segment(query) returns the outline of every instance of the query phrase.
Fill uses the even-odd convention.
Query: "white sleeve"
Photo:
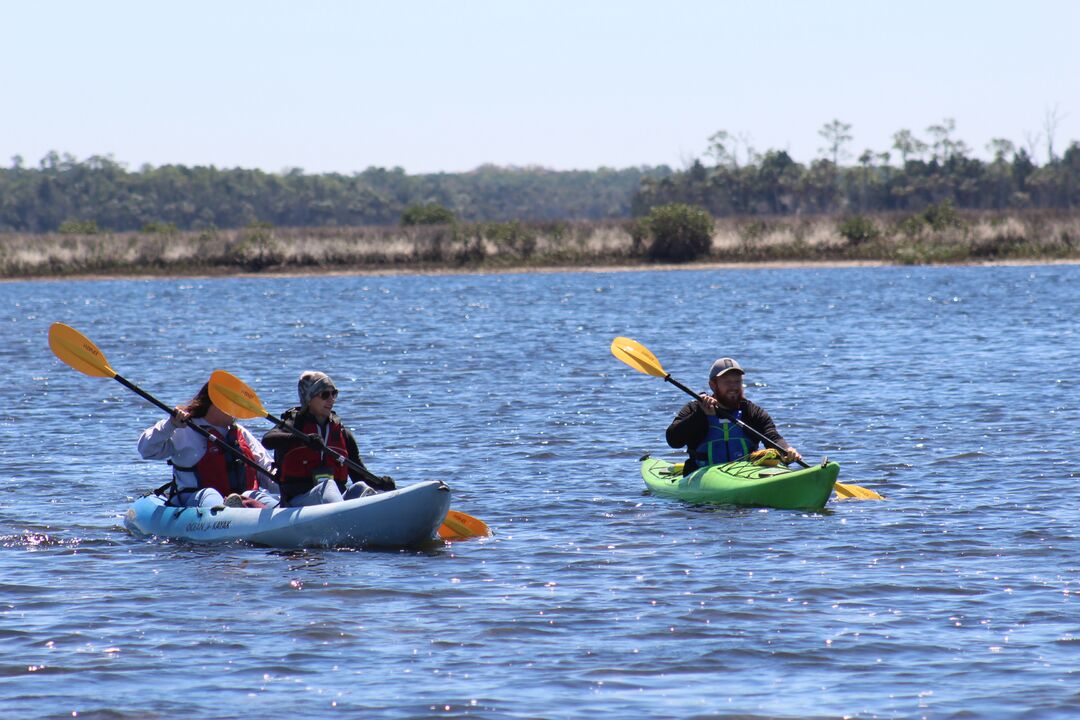
[[[171,418],[166,417],[143,432],[138,441],[138,450],[142,458],[153,460],[171,458],[173,453],[172,438],[173,433],[176,428],[172,423]]]
[[[206,443],[204,438],[190,428],[178,428],[171,423],[171,418],[166,417],[142,433],[138,442],[139,453],[144,459],[155,460],[173,460],[174,464],[181,467],[192,467],[205,455]]]

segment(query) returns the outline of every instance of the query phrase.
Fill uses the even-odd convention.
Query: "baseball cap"
[[[709,380],[719,377],[731,371],[735,371],[742,375],[745,373],[739,363],[733,359],[728,357],[724,357],[716,360],[712,365],[709,372]]]

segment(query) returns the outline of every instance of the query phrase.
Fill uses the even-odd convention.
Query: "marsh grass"
[[[233,230],[103,233],[0,234],[0,276],[10,278],[107,274],[223,274],[253,272],[479,269],[606,266],[649,263],[633,240],[633,222],[514,222],[500,223],[458,223],[440,226],[275,228],[260,224]],[[905,264],[952,263],[1010,260],[1080,259],[1080,212],[1030,211],[1021,213],[952,213],[944,223],[935,215],[885,214],[858,216],[857,222],[836,216],[717,218],[709,255],[702,260],[722,262],[874,261]]]

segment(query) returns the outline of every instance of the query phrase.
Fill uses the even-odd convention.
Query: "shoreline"
[[[384,227],[248,228],[205,231],[94,233],[0,234],[0,281],[185,277],[189,278],[504,274],[785,268],[1080,263],[1080,210],[1072,213],[953,213],[936,225],[920,215],[903,218],[859,216],[860,222],[839,217],[715,218],[706,247],[700,232],[692,252],[688,246],[677,252],[654,252],[657,239],[638,222],[490,223]]]
[[[254,271],[233,271],[224,268],[219,272],[186,273],[182,272],[80,273],[40,275],[21,277],[0,277],[0,283],[31,282],[141,280],[170,279],[227,279],[327,277],[367,277],[548,274],[564,272],[621,273],[660,271],[802,269],[829,269],[861,267],[1012,267],[1058,265],[1080,265],[1080,258],[1015,258],[1009,259],[946,262],[915,265],[879,260],[779,260],[738,262],[726,261],[702,261],[683,263],[588,265],[545,265],[531,266],[439,268],[426,267],[324,269],[320,268]]]

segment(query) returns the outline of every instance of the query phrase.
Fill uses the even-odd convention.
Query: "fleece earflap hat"
[[[331,378],[324,373],[316,371],[306,371],[301,374],[298,383],[298,394],[301,408],[305,408],[313,397],[326,390],[336,390],[336,387]]]

